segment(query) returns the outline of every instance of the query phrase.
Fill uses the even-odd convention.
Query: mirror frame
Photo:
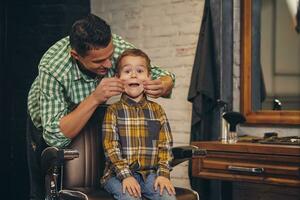
[[[282,110],[278,111],[268,110],[252,111],[252,100],[251,96],[252,90],[251,82],[252,78],[252,73],[251,69],[252,63],[252,0],[241,0],[241,21],[240,25],[241,29],[241,44],[240,48],[241,52],[241,80],[240,84],[241,94],[241,112],[245,115],[246,119],[246,123],[253,124],[269,124],[300,125],[300,111],[296,111]]]

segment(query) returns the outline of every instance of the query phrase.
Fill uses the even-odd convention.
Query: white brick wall
[[[174,146],[189,144],[190,134],[191,110],[191,105],[187,100],[188,90],[197,41],[203,12],[204,0],[91,0],[91,8],[93,13],[106,20],[111,26],[113,32],[122,36],[123,38],[132,43],[137,47],[143,49],[150,57],[152,62],[176,74],[176,82],[171,99],[163,99],[161,98],[157,100],[164,108],[168,116],[172,130],[174,139]],[[173,185],[188,188],[189,186],[187,163],[183,163],[172,170],[171,174]]]

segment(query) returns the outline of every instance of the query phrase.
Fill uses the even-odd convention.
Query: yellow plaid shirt
[[[123,94],[120,101],[109,106],[107,110],[103,124],[103,146],[106,158],[106,164],[103,177],[101,179],[101,183],[104,184],[107,180],[113,176],[115,176],[121,180],[132,175],[135,172],[140,173],[144,178],[151,172],[155,172],[159,176],[170,178],[170,166],[169,164],[173,157],[171,150],[172,143],[173,141],[169,124],[165,112],[159,104],[148,100],[144,97],[140,102],[135,102]]]

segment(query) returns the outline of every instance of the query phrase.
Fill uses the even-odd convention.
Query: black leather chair
[[[60,149],[53,147],[48,147],[41,153],[41,168],[45,178],[45,199],[50,200],[76,200],[80,199],[97,200],[113,200],[112,196],[105,191],[100,186],[100,178],[104,169],[104,156],[101,138],[101,123],[107,106],[102,106],[97,110],[78,136],[73,140],[68,149]],[[175,158],[172,164],[174,166],[191,158],[193,154],[206,154],[205,150],[200,150],[193,146],[187,146],[183,147],[174,147],[172,150]],[[180,200],[198,200],[199,198],[198,193],[190,189],[180,188],[176,187],[176,197]]]

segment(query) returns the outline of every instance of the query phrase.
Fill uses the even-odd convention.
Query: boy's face
[[[143,85],[143,81],[148,80],[150,79],[150,75],[148,69],[146,61],[143,57],[137,56],[126,56],[124,57],[123,57],[120,63],[119,78],[125,82],[125,93],[134,100],[138,101],[142,98],[144,89]]]

